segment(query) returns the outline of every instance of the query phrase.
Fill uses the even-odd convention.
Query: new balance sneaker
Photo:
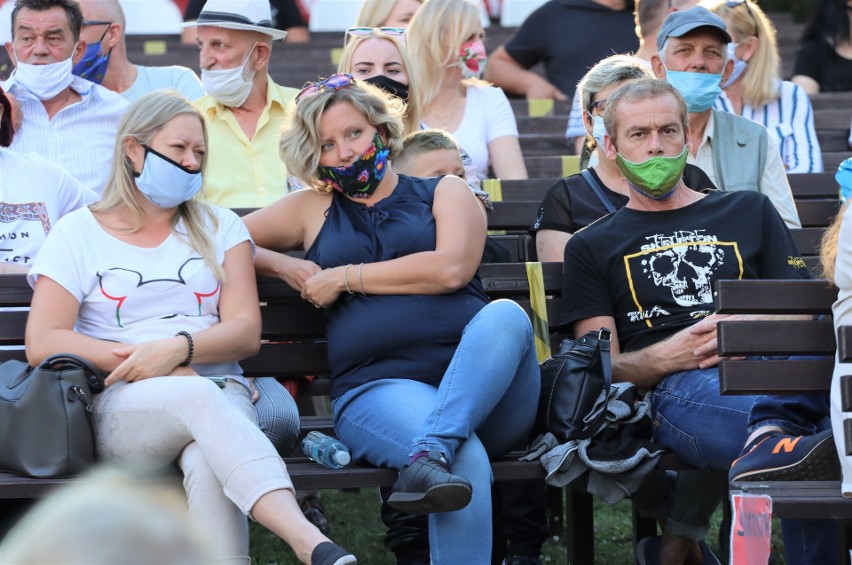
[[[397,510],[411,514],[455,511],[465,507],[470,501],[472,494],[472,486],[469,481],[450,472],[446,460],[440,452],[429,452],[418,457],[401,471],[388,499],[388,504]]]
[[[840,476],[839,462],[831,430],[809,436],[795,436],[778,433],[768,434],[751,446],[746,448],[741,456],[733,462],[729,474],[729,482],[746,481],[822,481],[839,480]]]

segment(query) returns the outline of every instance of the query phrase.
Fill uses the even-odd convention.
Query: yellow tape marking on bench
[[[551,356],[546,300],[544,291],[542,262],[525,262],[529,286],[531,314],[537,358],[540,363]]]
[[[553,99],[528,99],[528,115],[531,117],[544,117],[553,115],[554,109],[554,103]]]
[[[164,40],[146,40],[143,45],[143,53],[146,55],[165,55],[167,52],[167,42]]]
[[[577,155],[564,155],[561,157],[562,163],[562,176],[567,177],[576,174],[580,172],[580,165],[579,167],[580,157]]]
[[[492,202],[503,201],[502,192],[502,188],[500,179],[484,179],[482,182],[482,190],[488,194]]]
[[[342,56],[343,48],[331,48],[330,51],[330,59],[332,66],[337,67]]]

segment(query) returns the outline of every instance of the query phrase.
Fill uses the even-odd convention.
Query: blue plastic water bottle
[[[347,447],[339,440],[317,431],[310,431],[302,441],[301,446],[303,453],[312,460],[330,469],[338,469],[348,464],[351,460],[351,456]]]

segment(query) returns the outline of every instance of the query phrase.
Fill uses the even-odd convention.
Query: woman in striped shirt
[[[780,63],[774,26],[759,7],[749,0],[735,0],[721,3],[712,10],[725,20],[728,30],[734,41],[728,47],[728,57],[734,61],[734,72],[723,86],[723,92],[715,102],[715,108],[742,116],[764,125],[775,138],[788,173],[806,173],[823,172],[822,156],[814,125],[813,110],[807,94],[802,88],[792,82],[780,80]]]

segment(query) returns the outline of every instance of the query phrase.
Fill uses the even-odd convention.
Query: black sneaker
[[[831,429],[811,436],[795,436],[778,433],[768,434],[752,446],[733,463],[729,473],[729,482],[746,481],[831,481],[840,479],[839,461]]]
[[[455,511],[464,508],[470,501],[472,494],[472,486],[468,480],[450,473],[446,460],[440,452],[428,452],[427,455],[419,457],[401,471],[387,503],[397,510],[411,514],[420,514]]]
[[[328,541],[317,545],[312,552],[310,561],[311,565],[352,565],[357,564],[357,560],[354,555],[332,542]]]

